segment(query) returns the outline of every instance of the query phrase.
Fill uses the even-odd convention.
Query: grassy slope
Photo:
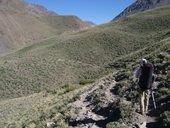
[[[87,90],[91,90],[91,87],[94,87],[93,83],[92,85],[88,85],[84,87],[80,86],[77,85],[73,86],[73,91],[63,91],[64,88],[62,89],[51,90],[46,92],[46,91],[36,94],[31,95],[26,97],[19,98],[6,100],[0,102],[0,108],[1,116],[3,116],[2,120],[0,122],[0,126],[8,126],[19,127],[23,126],[33,127],[33,126],[37,127],[41,127],[45,126],[49,119],[54,118],[57,123],[60,127],[65,127],[67,128],[67,121],[71,120],[69,119],[71,118],[75,118],[76,112],[77,111],[69,107],[69,103],[74,101],[78,99],[79,97],[78,95],[86,91]],[[135,98],[136,94],[136,88],[134,89],[135,86],[131,80],[132,75],[131,71],[134,69],[127,67],[128,68],[125,68],[121,67],[119,72],[115,76],[116,78],[118,74],[123,74],[123,73],[127,74],[127,72],[130,72],[130,76],[128,73],[129,80],[125,79],[119,81],[120,85],[124,83],[125,83],[126,86],[120,87],[117,92],[120,97],[124,97],[128,99],[131,98],[131,99]],[[170,39],[167,39],[162,42],[166,45],[163,45],[155,51],[151,52],[151,54],[145,53],[145,56],[151,60],[152,60],[156,61],[154,62],[160,66],[157,67],[160,67],[164,65],[170,61],[170,54],[169,56],[169,60],[167,57],[164,61],[163,64],[159,64],[160,58],[158,57],[161,51],[163,51],[162,52],[164,56],[166,52],[170,47]],[[158,73],[160,74],[158,75],[164,77],[161,81],[163,85],[160,86],[162,86],[160,90],[156,96],[156,102],[158,103],[160,99],[166,97],[168,93],[169,93],[167,89],[165,89],[166,85],[169,89],[168,83],[169,79],[168,75]],[[138,60],[135,60],[136,56],[140,57],[140,54],[144,52],[139,50],[138,52],[131,54],[129,58],[118,60],[122,63],[129,63],[130,67],[131,67],[131,65],[137,66],[138,64]],[[122,70],[126,71],[122,73],[121,69]],[[129,93],[129,87],[131,91]],[[100,94],[99,97],[97,98],[100,98]],[[126,121],[129,120],[128,118]]]
[[[47,122],[55,116],[55,119],[57,119],[58,125],[63,128],[69,126],[65,123],[65,119],[68,120],[72,117],[76,116],[75,115],[76,110],[71,108],[69,104],[79,99],[79,95],[83,93],[84,92],[91,90],[95,85],[96,84],[90,84],[85,86],[79,85],[69,85],[62,88],[53,90],[45,91],[25,97],[18,98],[6,100],[0,102],[0,110],[1,114],[0,116],[3,120],[0,120],[0,127],[5,127],[3,126],[10,127],[14,127],[18,128],[23,127],[29,127],[34,128],[34,127],[38,128],[45,127]]]
[[[57,38],[54,38],[39,44],[30,46],[22,49],[11,55],[1,58],[1,62],[0,69],[1,73],[0,78],[0,91],[1,99],[18,97],[27,95],[31,94],[35,92],[39,92],[45,89],[50,88],[55,88],[63,85],[69,83],[77,83],[83,79],[95,79],[108,72],[103,68],[114,60],[130,53],[146,47],[152,46],[156,43],[159,44],[159,41],[163,39],[168,36],[167,34],[169,31],[170,26],[170,22],[169,7],[164,7],[152,11],[148,11],[135,16],[132,16],[124,20],[117,22],[113,23],[109,23],[105,25],[71,34],[72,35],[64,34]],[[154,46],[153,50],[157,49]]]

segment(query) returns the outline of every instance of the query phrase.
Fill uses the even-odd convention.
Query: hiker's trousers
[[[148,113],[149,100],[150,96],[150,90],[144,90],[146,91],[140,90],[140,110],[141,114],[145,115],[143,114]]]

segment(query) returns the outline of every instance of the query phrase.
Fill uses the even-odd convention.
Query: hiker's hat
[[[144,64],[148,63],[147,62],[147,61],[144,57],[142,60],[143,65]]]

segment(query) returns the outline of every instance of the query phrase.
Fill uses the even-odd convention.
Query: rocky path
[[[102,122],[104,122],[106,118],[100,115],[95,114],[97,113],[92,112],[92,108],[91,104],[86,98],[101,87],[105,87],[103,88],[103,92],[105,92],[106,99],[108,99],[107,103],[108,102],[112,102],[114,100],[114,96],[113,95],[110,91],[115,85],[116,82],[114,80],[111,82],[110,82],[106,80],[101,80],[96,84],[88,91],[87,91],[80,96],[80,100],[77,101],[72,104],[73,107],[79,111],[75,120],[75,121],[72,122],[71,125],[76,128],[100,128],[102,126]]]

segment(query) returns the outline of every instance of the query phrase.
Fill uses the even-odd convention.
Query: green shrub
[[[131,74],[130,73],[130,72],[123,70],[125,71],[118,72],[115,77],[115,79],[117,82],[120,81],[124,80],[128,80]]]
[[[94,80],[86,79],[88,80],[82,80],[78,83],[81,85],[84,85],[94,83],[96,81]]]
[[[124,95],[127,87],[127,83],[128,85],[127,81],[122,81],[124,82],[120,82],[116,83],[116,84],[113,91],[114,93],[114,94],[122,96]]]
[[[119,122],[111,122],[107,124],[106,127],[107,128],[127,128],[127,127]]]
[[[130,104],[127,104],[123,102],[120,102],[119,105],[121,120],[122,118],[123,122],[130,122],[133,116],[134,112],[134,108],[132,108]]]
[[[168,90],[170,89],[164,87],[159,89],[159,93],[161,93],[161,95],[168,95],[170,91]]]
[[[63,87],[51,90],[47,90],[48,93],[57,94],[58,95],[62,95],[74,90],[79,88],[79,86],[77,85],[73,85],[65,84]]]
[[[162,127],[165,128],[170,128],[170,111],[166,111],[161,115],[162,121]]]

